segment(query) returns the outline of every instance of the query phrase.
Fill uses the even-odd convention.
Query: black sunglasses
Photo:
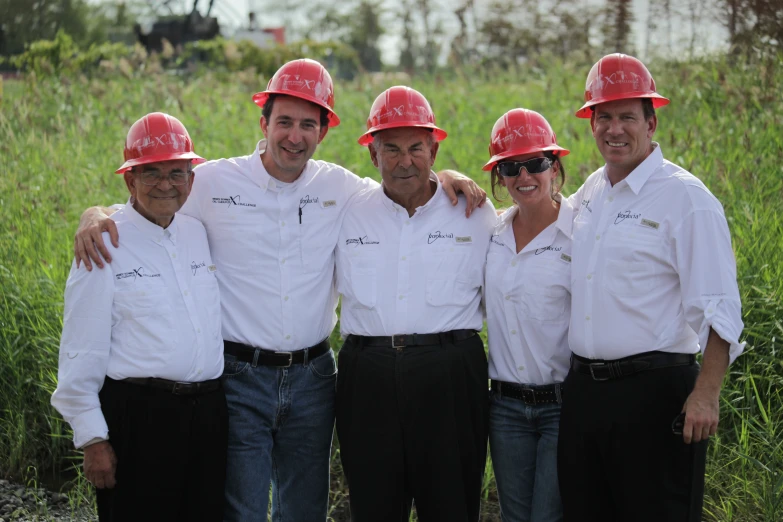
[[[552,162],[549,158],[543,157],[539,157],[523,161],[512,161],[500,162],[496,164],[498,174],[504,177],[518,177],[523,167],[530,175],[539,174],[544,172],[551,168]]]

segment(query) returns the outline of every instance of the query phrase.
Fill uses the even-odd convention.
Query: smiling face
[[[267,140],[266,150],[261,155],[263,164],[270,175],[284,182],[293,182],[302,172],[307,162],[312,156],[317,146],[327,134],[328,127],[320,125],[321,108],[310,102],[290,96],[279,96],[275,100],[269,119],[261,118],[261,128]]]
[[[369,148],[373,163],[379,170],[381,174],[385,191],[390,198],[396,201],[407,200],[418,195],[430,197],[431,193],[429,182],[429,175],[438,151],[438,143],[434,141],[432,133],[428,130],[411,127],[400,127],[380,131]]]
[[[174,215],[186,201],[192,187],[194,178],[193,174],[186,175],[191,169],[189,160],[172,160],[141,165],[136,167],[131,171],[125,172],[124,177],[126,184],[133,198],[133,208],[148,220],[164,228],[169,225]],[[170,176],[175,175],[181,177],[184,173],[187,177],[187,183],[180,185],[171,185]],[[142,179],[148,182],[156,177],[162,180],[155,185],[149,185],[142,183]]]
[[[657,116],[645,119],[641,99],[625,99],[600,104],[595,106],[591,120],[592,132],[599,150],[606,163],[607,173],[611,181],[615,183],[623,179],[642,163],[652,151],[652,138],[657,127]]]
[[[555,160],[549,169],[539,174],[530,174],[524,167],[517,177],[509,177],[499,176],[498,181],[500,185],[505,187],[516,204],[523,208],[536,208],[540,205],[551,205],[552,200],[553,184],[558,174],[558,164]],[[546,157],[542,151],[505,158],[502,162],[524,161],[534,158]]]

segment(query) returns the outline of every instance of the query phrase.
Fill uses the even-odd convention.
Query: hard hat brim
[[[639,99],[648,98],[653,100],[653,107],[656,109],[669,104],[670,100],[656,93],[644,92],[632,93],[624,93],[592,99],[584,104],[575,114],[577,117],[587,119],[591,118],[592,112],[591,107],[603,103],[625,99]]]
[[[184,153],[169,153],[149,156],[128,160],[118,169],[114,173],[121,174],[126,172],[135,166],[159,162],[177,160],[191,160],[195,164],[203,163],[207,160],[199,156],[193,152],[188,152]]]
[[[365,133],[358,139],[358,143],[363,146],[368,146],[373,141],[375,133],[392,128],[402,128],[407,127],[428,129],[432,130],[433,136],[437,142],[443,141],[448,135],[445,131],[430,123],[419,123],[393,122],[390,123],[374,126]]]
[[[494,166],[500,161],[507,158],[519,155],[527,154],[535,152],[551,152],[556,156],[560,158],[568,155],[570,151],[557,145],[552,145],[545,147],[538,147],[534,146],[528,147],[523,147],[511,150],[492,156],[488,162],[482,167],[482,170],[487,171],[491,171]]]
[[[279,90],[266,90],[253,95],[252,99],[255,104],[262,108],[271,94],[284,95],[302,99],[325,109],[329,112],[328,118],[329,122],[328,127],[330,128],[338,126],[340,123],[340,119],[334,110],[325,103],[318,99],[301,93]]]

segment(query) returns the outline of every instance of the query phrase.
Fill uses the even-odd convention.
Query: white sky
[[[261,13],[257,18],[262,27],[285,25],[285,17],[298,26],[307,25],[308,3],[313,9],[320,2],[313,0],[214,0],[212,15],[217,16],[224,34],[229,34],[246,22],[249,9],[254,6],[256,11]],[[724,47],[727,39],[726,31],[717,21],[717,14],[713,8],[707,9],[706,4],[715,4],[710,0],[673,0],[672,4],[680,10],[680,16],[674,17],[668,22],[672,28],[672,39],[675,49],[686,49],[693,32],[696,31],[695,43],[697,52],[707,52]],[[637,55],[642,59],[646,58],[645,31],[648,8],[648,0],[634,0],[633,9],[635,20],[633,27]],[[396,64],[398,60],[398,50],[401,29],[392,15],[387,20],[387,35],[380,40],[383,61],[388,64]],[[431,0],[432,5],[441,7],[444,12],[441,17],[444,31],[452,37],[458,30],[458,21],[451,11],[454,5],[463,4],[458,0]],[[272,4],[278,6],[291,5],[297,7],[288,17],[277,13],[263,14],[263,6]],[[171,4],[187,11],[191,9],[194,0],[172,0]],[[689,6],[698,7],[698,22],[695,26],[690,22]],[[381,0],[390,10],[399,10],[400,0]],[[580,0],[582,4],[589,6],[603,5],[605,2],[601,0]],[[205,13],[210,0],[199,0],[199,11]],[[477,11],[489,4],[492,0],[476,0]],[[658,44],[659,49],[663,47],[663,42],[653,42],[651,48]],[[147,0],[153,4],[160,4],[163,0]],[[105,0],[88,0],[94,3],[99,3]]]

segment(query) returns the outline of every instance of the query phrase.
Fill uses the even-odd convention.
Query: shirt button
[[[519,366],[518,369],[519,370],[521,371],[525,369],[525,367],[523,366]]]
[[[289,300],[289,296],[285,296],[284,299],[284,301],[288,301]]]
[[[285,222],[283,222],[285,221],[281,222],[281,226],[284,227],[285,226]]]
[[[613,198],[614,199],[611,195],[609,198],[608,196],[608,201],[611,202],[613,202]]]
[[[289,340],[291,336],[290,335],[286,335],[285,339],[288,340]]]
[[[282,259],[281,262],[281,264],[285,264],[286,260],[284,259]]]
[[[188,289],[187,291],[186,289],[183,293],[185,294],[183,295],[187,295],[185,296],[189,295]]]
[[[510,300],[511,295],[510,297],[510,295],[506,295],[505,298],[506,300]]]
[[[202,370],[198,370],[197,375],[201,375],[202,374]]]
[[[407,260],[406,259],[406,256],[402,256],[401,259],[403,261]]]
[[[511,330],[511,334],[514,335],[516,335],[516,330]]]
[[[399,299],[402,300],[404,299],[404,295],[399,295]]]
[[[587,277],[588,280],[591,280],[592,278],[592,274],[588,274]]]
[[[176,254],[175,253],[171,255],[172,258],[176,258]]]
[[[514,267],[518,264],[517,263],[516,261],[512,261],[511,264],[512,267]]]
[[[596,240],[600,240],[600,236],[601,238],[600,234],[598,235],[596,235]]]
[[[590,316],[589,315],[585,317],[586,318],[584,319],[589,321],[590,320]]]
[[[201,328],[197,329],[197,333],[201,333],[201,329],[199,329]]]
[[[406,221],[405,224],[407,226],[411,225],[409,224],[411,223]]]

